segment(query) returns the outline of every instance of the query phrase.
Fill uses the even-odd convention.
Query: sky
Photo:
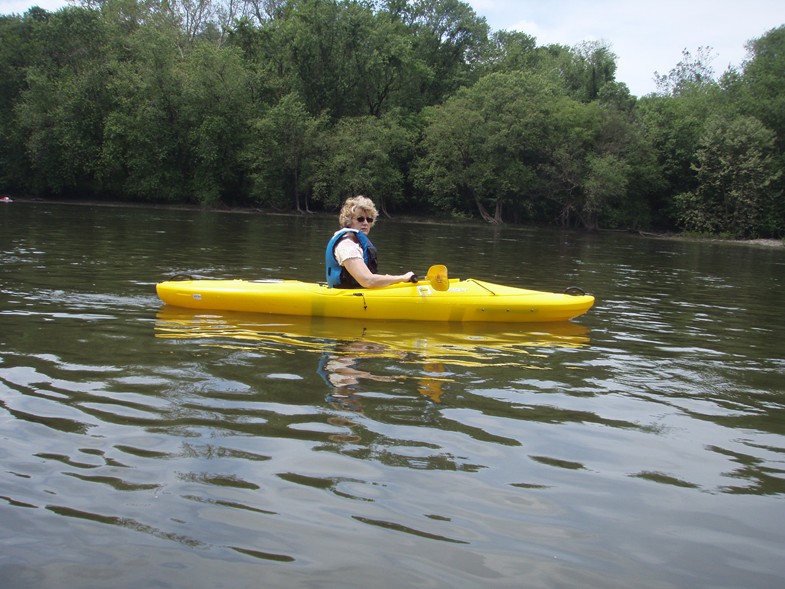
[[[715,58],[711,65],[718,76],[732,66],[739,67],[747,56],[746,43],[762,36],[770,30],[785,24],[785,0],[464,0],[471,5],[479,16],[485,17],[492,30],[518,30],[535,37],[538,45],[557,44],[574,46],[584,41],[605,41],[617,57],[616,81],[626,83],[633,95],[642,96],[656,90],[654,74],[667,75],[681,60],[685,49],[695,56],[699,47],[712,47]]]
[[[748,41],[763,36],[767,31],[785,24],[785,1],[781,0],[463,0],[472,6],[478,16],[485,17],[492,31],[505,30],[522,31],[536,38],[538,45],[556,43],[573,47],[585,41],[604,41],[617,57],[616,81],[626,83],[633,95],[642,96],[656,90],[655,71],[664,76],[679,63],[686,48],[694,57],[700,47],[711,47],[715,58],[711,64],[718,77],[730,66],[739,67],[747,56],[746,45]],[[0,14],[23,13],[31,6],[37,5],[51,12],[67,4],[66,0],[0,0]]]

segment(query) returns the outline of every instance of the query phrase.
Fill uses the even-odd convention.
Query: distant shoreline
[[[657,233],[639,231],[638,234],[643,237],[656,239],[704,242],[712,242],[743,245],[751,245],[775,248],[781,248],[785,247],[785,239],[770,238],[748,239],[738,239],[718,237],[693,235],[687,234],[665,233],[661,234]]]
[[[42,204],[60,204],[80,206],[154,208],[217,212],[226,213],[295,216],[311,214],[315,216],[327,216],[332,214],[321,212],[310,213],[291,211],[283,212],[251,207],[203,206],[194,204],[112,201],[105,201],[60,199],[36,197],[9,197],[13,200],[5,204],[11,204],[15,201],[22,202],[32,202]],[[785,248],[785,239],[768,238],[758,239],[737,239],[673,233],[659,233],[643,231],[625,230],[604,230],[600,229],[599,232],[625,232],[645,238],[668,240],[677,240],[703,242],[713,242],[731,244],[760,246],[770,248]],[[402,215],[393,219],[397,221],[405,220],[406,222],[435,224],[457,222],[449,219],[427,219]],[[478,225],[488,226],[479,220],[474,220]],[[464,221],[460,224],[470,223],[473,221]]]

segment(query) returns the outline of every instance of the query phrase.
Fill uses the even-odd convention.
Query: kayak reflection
[[[165,338],[209,340],[214,345],[223,340],[234,342],[254,342],[293,346],[301,350],[323,350],[326,342],[359,341],[382,346],[373,350],[380,353],[382,347],[392,354],[407,352],[423,355],[428,358],[452,358],[456,361],[476,359],[485,362],[489,357],[498,358],[508,355],[519,355],[534,348],[553,347],[582,347],[589,344],[589,328],[572,322],[512,324],[495,323],[403,322],[388,322],[316,317],[281,316],[250,313],[193,310],[165,305],[157,312],[155,328],[157,338]]]
[[[357,400],[356,394],[373,382],[392,382],[405,379],[415,379],[418,392],[437,404],[441,401],[444,383],[450,382],[449,373],[457,367],[508,366],[529,366],[534,355],[545,348],[575,348],[589,345],[589,329],[582,325],[568,322],[536,324],[387,322],[289,316],[262,315],[254,313],[210,312],[165,306],[156,313],[155,337],[198,341],[200,345],[234,348],[242,346],[263,351],[304,351],[319,354],[317,370],[331,390],[330,398],[351,411]],[[397,364],[417,364],[417,375],[374,375],[364,364],[373,359],[388,359]]]

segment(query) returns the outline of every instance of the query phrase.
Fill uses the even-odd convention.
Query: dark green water
[[[785,577],[785,347],[784,343],[785,249],[728,244],[664,241],[621,234],[588,235],[523,229],[382,223],[372,231],[384,271],[425,271],[430,264],[446,263],[451,274],[549,291],[576,284],[598,296],[596,307],[573,324],[545,327],[363,324],[232,314],[198,314],[160,306],[153,284],[176,273],[213,277],[323,279],[323,247],[335,224],[330,219],[16,202],[0,209],[0,588],[250,587],[388,588],[427,587],[780,588]]]

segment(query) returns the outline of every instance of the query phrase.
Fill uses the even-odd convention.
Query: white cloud
[[[680,61],[684,48],[694,54],[700,46],[711,46],[717,56],[712,65],[719,76],[729,65],[740,66],[746,55],[745,43],[764,34],[769,30],[785,24],[785,3],[780,0],[669,0],[552,0],[545,2],[537,0],[467,0],[479,16],[484,16],[493,30],[519,30],[536,37],[538,44],[556,43],[573,46],[583,41],[602,40],[609,43],[617,57],[617,80],[628,84],[632,93],[640,96],[654,90],[653,73],[667,74]]]
[[[544,36],[544,32],[540,26],[535,22],[530,20],[523,19],[518,21],[513,22],[508,26],[503,28],[512,31],[517,31],[522,32],[537,38],[539,44],[543,44],[542,37]]]

